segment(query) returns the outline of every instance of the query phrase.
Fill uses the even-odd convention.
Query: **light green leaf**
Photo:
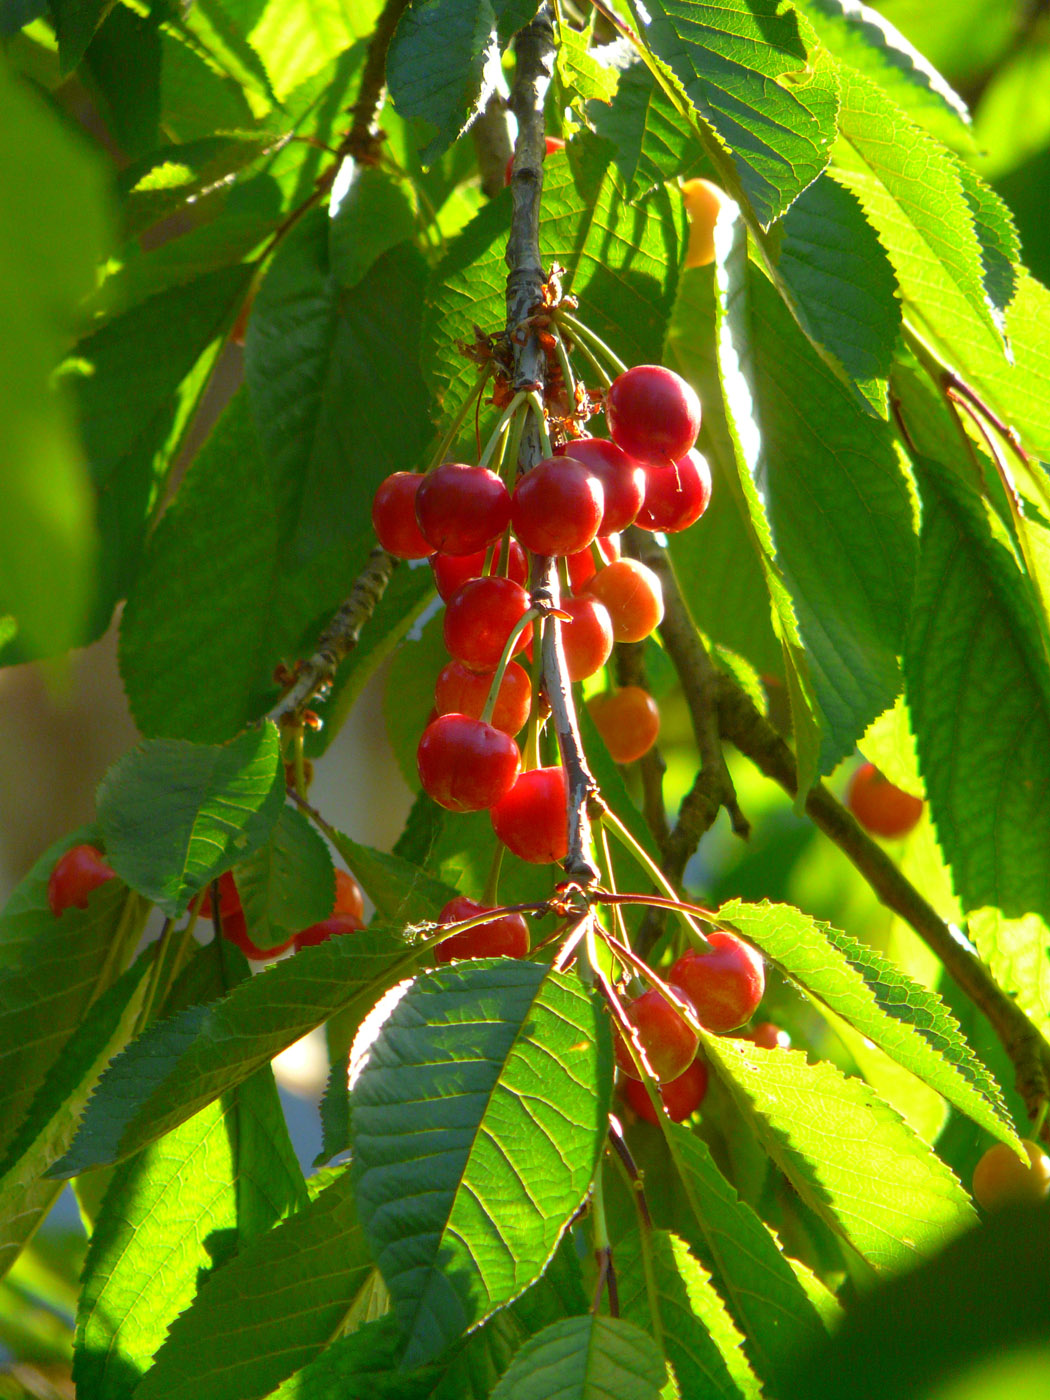
[[[831,64],[822,58],[809,28],[793,9],[784,10],[777,0],[724,0],[719,6],[702,0],[652,0],[644,9],[652,17],[642,31],[655,52],[676,73],[697,112],[733,156],[739,179],[763,227],[773,222],[828,164],[838,102],[837,85]]]
[[[666,1376],[666,1366],[650,1336],[628,1321],[598,1316],[569,1318],[551,1324],[522,1347],[492,1394],[492,1400],[660,1400]]]
[[[1050,1036],[1050,927],[1048,921],[1034,914],[1006,918],[997,908],[974,909],[967,922],[967,931],[996,980],[1017,1002],[1020,1007],[1040,1028],[1044,1036]]]
[[[255,1240],[204,1284],[195,1303],[174,1320],[152,1367],[135,1392],[136,1400],[244,1400],[263,1395],[313,1358],[336,1336],[373,1267],[354,1206],[348,1172],[344,1172],[298,1212]]]
[[[741,1351],[743,1340],[709,1276],[678,1236],[658,1229],[650,1234],[652,1297],[648,1295],[647,1274],[643,1252],[647,1248],[638,1231],[617,1242],[614,1252],[622,1318],[653,1334],[672,1367],[681,1396],[758,1400],[763,1391]]]
[[[276,726],[270,725],[240,735],[226,746],[209,746],[174,740],[148,740],[112,766],[99,788],[96,806],[109,861],[126,882],[157,903],[169,916],[183,913],[191,899],[221,872],[255,852],[267,839],[284,805],[284,774]]]
[[[611,1050],[607,1019],[577,981],[534,963],[494,958],[427,974],[394,995],[351,1061],[351,1128],[352,1168],[360,1217],[392,1297],[405,1344],[403,1366],[421,1365],[526,1288],[542,1272],[591,1182],[603,1146],[611,1088]]]
[[[244,13],[247,36],[254,50],[260,55],[277,97],[294,113],[299,113],[308,81],[320,75],[355,43],[372,35],[382,6],[379,0],[318,0],[306,7],[297,0],[270,0],[264,7],[257,7],[248,0],[234,0],[230,11]],[[345,125],[345,117],[339,112],[340,131]]]
[[[608,106],[616,95],[620,77],[618,68],[602,61],[601,57],[592,50],[594,15],[584,31],[578,31],[562,20],[559,24],[559,41],[556,59],[556,66],[559,79],[569,93],[584,101],[593,101]]]
[[[1001,318],[1017,291],[1018,271],[1015,265],[1021,258],[1020,240],[1012,213],[999,195],[986,184],[966,161],[956,156],[953,162],[973,219],[981,250],[984,288],[989,302]]]
[[[976,1219],[968,1196],[953,1175],[899,1117],[861,1081],[846,1077],[827,1060],[808,1065],[804,1053],[784,1050],[775,1055],[742,1041],[704,1035],[704,1052],[773,1158],[807,1204],[877,1272],[895,1272],[913,1265],[921,1255],[941,1246]]]
[[[237,864],[236,882],[251,939],[259,948],[268,949],[286,942],[292,934],[328,918],[332,913],[335,897],[334,871],[327,846],[304,816],[294,808],[284,807],[267,841],[251,856]]]
[[[588,104],[587,115],[599,135],[614,144],[616,164],[629,198],[635,198],[667,180],[691,172],[703,159],[703,146],[688,117],[678,111],[651,72],[642,62],[631,65],[622,75],[615,99],[611,104],[594,101]]]
[[[350,1009],[362,1016],[384,989],[408,973],[419,955],[391,935],[372,928],[354,936],[307,948],[233,988],[220,1002],[193,1006],[150,1028],[116,1059],[101,1079],[72,1147],[52,1174],[71,1177],[88,1168],[119,1161],[172,1129],[335,1013]]]
[[[433,878],[418,866],[395,854],[380,851],[357,842],[339,832],[333,832],[331,839],[375,906],[379,917],[386,923],[396,926],[434,920],[442,907],[455,896],[456,890],[451,886]]]
[[[997,1084],[970,1047],[939,995],[920,985],[874,950],[788,906],[734,901],[723,906],[718,913],[791,979],[890,1056],[994,1135],[1014,1146],[1018,1145]]]

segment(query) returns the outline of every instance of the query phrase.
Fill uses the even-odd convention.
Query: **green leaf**
[[[130,235],[139,233],[247,167],[260,158],[276,141],[271,133],[236,132],[185,143],[161,147],[120,172],[118,188],[123,197],[126,232]]]
[[[783,1050],[775,1055],[742,1041],[704,1035],[703,1051],[774,1160],[807,1204],[877,1272],[894,1272],[913,1265],[921,1254],[943,1246],[952,1236],[971,1225],[975,1217],[967,1195],[953,1175],[897,1115],[860,1080],[846,1077],[827,1060],[808,1065],[803,1052]]]
[[[399,1338],[394,1318],[388,1315],[334,1341],[301,1370],[290,1376],[271,1394],[270,1400],[433,1400],[436,1367],[409,1374],[398,1369]]]
[[[414,0],[401,16],[387,55],[387,79],[394,107],[407,120],[422,119],[435,134],[420,154],[425,165],[431,165],[471,124],[495,87],[500,49],[536,14],[536,0]]]
[[[901,686],[898,657],[908,616],[916,550],[910,490],[889,426],[865,414],[798,333],[775,291],[738,256],[731,255],[720,275],[720,341],[729,409],[746,430],[740,441],[754,489],[764,498],[776,549],[776,562],[789,587],[825,728],[819,767],[826,774],[850,751],[872,720],[893,702]]]
[[[244,16],[243,27],[254,51],[260,55],[277,97],[293,112],[301,110],[303,95],[311,81],[325,77],[325,71],[358,41],[371,37],[382,6],[377,0],[354,0],[350,3],[303,6],[298,0],[271,0],[264,6],[258,6],[250,0],[234,0],[230,12]],[[345,126],[345,117],[339,110],[341,103],[336,106],[340,132]]]
[[[806,189],[784,217],[776,270],[802,328],[818,348],[822,347],[840,362],[871,406],[886,416],[886,382],[901,326],[901,313],[894,270],[874,230],[865,217],[856,196],[825,173]]]
[[[666,1376],[666,1366],[650,1336],[628,1321],[598,1316],[568,1318],[552,1324],[523,1346],[492,1393],[492,1400],[607,1400],[660,1400]]]
[[[54,21],[62,74],[68,74],[80,64],[95,33],[115,4],[117,0],[56,0],[51,9]]]
[[[83,67],[109,131],[127,157],[134,159],[149,152],[159,143],[161,111],[173,76],[168,60],[174,59],[179,80],[191,74],[197,79],[195,95],[199,100],[201,77],[212,91],[221,84],[219,77],[203,60],[161,29],[158,15],[137,13],[121,3],[112,5],[84,54]],[[243,124],[235,120],[227,125],[234,127]]]
[[[642,31],[656,54],[667,63],[682,84],[699,116],[732,153],[741,184],[764,227],[780,216],[826,166],[834,137],[838,96],[833,67],[821,57],[810,30],[793,9],[783,9],[777,0],[724,0],[719,6],[702,0],[658,0],[645,6],[651,19]]]
[[[988,300],[1001,317],[1012,301],[1017,289],[1018,271],[1015,265],[1021,258],[1020,241],[1012,213],[999,195],[986,184],[966,161],[955,156],[954,165],[973,219],[981,251],[984,287]]]
[[[335,1013],[349,1008],[363,1015],[385,988],[409,972],[419,954],[390,935],[373,929],[303,950],[233,988],[221,1001],[192,1007],[151,1027],[120,1055],[102,1077],[73,1145],[52,1174],[72,1177],[85,1169],[118,1161],[168,1132]]]
[[[923,777],[938,838],[952,870],[955,890],[967,912],[994,905],[1009,919],[1033,914],[1050,921],[1050,816],[1040,795],[1050,776],[1050,673],[1027,589],[1002,532],[968,483],[930,458],[916,459],[916,473],[923,506],[920,558],[912,623],[905,655],[907,691]]]
[[[734,901],[721,907],[718,915],[753,943],[785,974],[890,1056],[1002,1141],[1018,1146],[997,1084],[963,1037],[958,1025],[938,995],[919,984],[876,951],[788,906]]]
[[[330,917],[335,899],[334,871],[327,846],[304,816],[293,808],[284,806],[267,841],[252,855],[237,864],[236,881],[250,936],[259,948],[269,949],[286,942],[291,935]]]
[[[615,160],[629,198],[634,199],[657,185],[687,172],[703,158],[703,146],[688,118],[677,110],[648,68],[640,62],[629,67],[621,77],[615,100],[610,103],[595,101],[588,104],[587,115],[599,136],[611,142],[615,149]]]
[[[195,1302],[173,1322],[153,1366],[134,1393],[139,1400],[245,1400],[265,1394],[321,1351],[335,1337],[373,1267],[354,1207],[348,1172],[344,1172],[301,1210],[241,1250],[233,1260],[206,1282]]]
[[[332,832],[331,839],[375,906],[379,916],[384,922],[396,927],[435,919],[438,912],[457,893],[453,887],[435,879],[418,866],[397,855],[381,851],[354,841],[340,832]]]
[[[284,805],[284,774],[276,726],[270,725],[244,733],[224,746],[208,746],[173,740],[146,741],[113,765],[98,789],[97,808],[108,859],[120,876],[174,917],[184,912],[190,900],[221,872],[252,854],[268,839]]]
[[[611,1052],[607,1018],[576,981],[538,964],[502,959],[473,962],[422,976],[386,1002],[351,1063],[351,1126],[352,1168],[360,1217],[391,1295],[405,1343],[403,1366],[423,1364],[520,1292],[542,1272],[591,1182],[603,1145],[611,1088]]]
[[[668,1123],[663,1131],[678,1174],[678,1180],[696,1224],[696,1241],[704,1257],[710,1259],[715,1284],[725,1297],[737,1324],[747,1339],[748,1356],[760,1377],[775,1382],[796,1350],[819,1341],[824,1331],[818,1314],[769,1231],[717,1169],[706,1144],[686,1128]]]
[[[579,31],[563,21],[559,22],[556,67],[560,81],[569,92],[584,101],[593,101],[608,107],[616,95],[620,79],[618,68],[608,64],[592,51],[594,15],[584,31]]]
[[[141,1005],[144,977],[151,964],[145,955],[93,1004],[63,1047],[41,1086],[0,1168],[0,1273],[6,1273],[23,1245],[29,1240],[63,1188],[60,1182],[41,1179],[45,1171],[63,1154],[71,1142],[79,1117],[103,1069],[131,1036]]]
[[[653,1331],[673,1369],[682,1396],[758,1400],[762,1390],[741,1351],[743,1340],[705,1270],[689,1252],[684,1242],[671,1232],[652,1230],[647,1246],[638,1230],[617,1243],[614,1249],[621,1317],[643,1329]],[[648,1293],[645,1248],[651,1251],[652,1294]]]
[[[341,166],[332,191],[329,231],[329,261],[336,284],[345,291],[350,291],[364,278],[378,258],[400,243],[412,238],[416,231],[416,215],[404,185],[377,168],[359,167],[350,159]]]
[[[627,206],[610,170],[607,144],[582,134],[573,140],[573,160],[557,154],[544,161],[543,218],[540,237],[543,266],[556,262],[566,269],[565,287],[580,298],[587,324],[627,363],[653,363],[659,358],[666,321],[673,301],[685,231],[681,197],[662,188],[643,200]],[[490,333],[502,329],[506,318],[504,252],[511,199],[505,194],[483,209],[454,241],[430,278],[423,338],[423,369],[446,419],[463,403],[476,382],[476,365],[457,348],[457,341],[473,344],[475,324]]]
[[[0,340],[18,350],[4,355],[0,369],[0,445],[4,506],[0,514],[0,614],[13,614],[21,633],[17,656],[0,636],[0,651],[20,660],[63,651],[80,637],[93,600],[97,544],[89,478],[76,439],[67,397],[52,386],[51,375],[65,348],[81,302],[92,288],[108,236],[102,174],[87,146],[81,146],[31,92],[7,72],[6,59],[0,62],[0,187],[4,192],[4,231],[0,244]]]

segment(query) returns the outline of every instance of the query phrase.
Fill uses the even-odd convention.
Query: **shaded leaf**
[[[374,168],[358,166],[350,159],[344,162],[334,185],[329,213],[329,256],[332,273],[339,287],[349,292],[364,278],[378,258],[400,243],[413,237],[416,231],[416,215],[403,183]]]
[[[300,812],[286,805],[280,812],[275,826],[266,842],[251,856],[237,864],[236,881],[250,936],[259,948],[268,949],[286,942],[291,935],[329,917],[335,902],[335,883],[331,857],[323,840]]]
[[[322,1351],[301,1370],[290,1376],[271,1394],[270,1400],[430,1400],[434,1394],[435,1366],[409,1374],[397,1368],[400,1341],[394,1317],[388,1316],[369,1322],[348,1336],[340,1337]]]
[[[659,1400],[666,1376],[666,1367],[650,1337],[631,1323],[613,1318],[589,1316],[564,1319],[552,1324],[522,1347],[492,1394],[492,1400],[606,1400]]]
[[[611,1089],[611,1053],[607,1019],[576,981],[538,964],[498,958],[433,972],[398,990],[378,1011],[351,1060],[351,1144],[358,1209],[393,1302],[405,1343],[405,1367],[433,1359],[459,1336],[528,1286],[542,1272],[589,1185],[602,1148]]]
[[[135,234],[150,226],[257,160],[275,141],[270,133],[238,132],[160,148],[121,171],[117,187],[123,195],[126,233]]]
[[[450,885],[435,879],[418,866],[394,854],[383,852],[354,841],[342,833],[334,832],[331,839],[375,906],[382,921],[395,926],[434,920],[442,907],[455,896],[456,890]]]
[[[115,4],[117,0],[54,0],[51,10],[54,20],[62,73],[68,74],[80,64],[95,33]]]

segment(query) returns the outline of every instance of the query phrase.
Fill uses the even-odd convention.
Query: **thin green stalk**
[[[577,343],[577,347],[584,356],[599,379],[603,387],[607,390],[611,385],[612,379],[603,365],[585,341],[581,338]]]
[[[501,415],[480,456],[478,466],[487,467],[508,426],[512,421],[526,400],[526,395],[523,391],[516,394]]]
[[[432,470],[443,462],[448,451],[466,418],[477,400],[480,396],[490,375],[490,370],[487,366],[480,371],[476,382],[468,396],[457,412],[427,467],[427,471]]]
[[[652,1240],[652,1222],[642,1195],[640,1180],[636,1172],[634,1177],[618,1151],[614,1151],[613,1159],[633,1199],[638,1217],[639,1239],[646,1293],[653,1333],[653,1338],[661,1352],[665,1354],[662,1321],[658,1305],[658,1290],[655,1275]]]
[[[569,313],[559,310],[556,317],[570,330],[576,335],[581,342],[585,341],[600,354],[605,356],[608,363],[613,366],[618,374],[626,373],[628,368],[624,363],[588,326]]]
[[[165,921],[161,934],[154,946],[153,962],[150,971],[141,1007],[136,1021],[135,1034],[140,1034],[148,1025],[152,1017],[164,971],[170,953],[174,929],[174,920],[170,918]]]
[[[538,392],[532,391],[527,396],[530,405],[536,416],[538,429],[545,458],[553,456],[553,449],[547,426],[545,409],[541,398]]]
[[[526,417],[526,413],[520,413],[512,419],[503,461],[505,469],[504,479],[507,483],[508,489],[513,490],[518,468],[520,444]]]
[[[607,807],[603,810],[601,819],[603,824],[608,824],[613,833],[644,868],[658,888],[662,890],[671,900],[678,901],[678,894],[655,862],[644,848],[611,809]],[[680,909],[673,911],[689,932],[703,947],[707,947],[707,942],[693,918]]]
[[[498,699],[500,687],[508,664],[514,652],[515,645],[520,635],[532,622],[540,617],[539,611],[530,608],[515,625],[510,633],[494,673],[485,705],[480,718],[483,723],[490,723],[494,709]]]
[[[497,840],[482,896],[482,903],[490,908],[496,907],[499,901],[498,896],[499,881],[505,848],[501,842]]]

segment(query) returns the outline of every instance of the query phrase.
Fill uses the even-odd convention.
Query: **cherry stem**
[[[663,890],[667,898],[666,902],[649,901],[659,907],[666,907],[675,912],[690,934],[705,950],[710,946],[695,923],[690,912],[691,907],[679,900],[677,892],[646,850],[611,809],[605,806],[602,812],[602,822],[609,825],[613,833],[630,851],[650,876],[659,889]],[[626,902],[633,902],[630,897],[620,896]]]
[[[626,945],[621,943],[610,934],[603,931],[604,940],[618,958],[651,985],[697,1034],[705,1033],[705,1029],[699,1021],[691,1004],[658,976],[649,965],[640,958]]]
[[[553,449],[547,426],[546,415],[542,399],[538,393],[534,391],[528,394],[528,401],[535,415],[538,430],[543,450],[544,456],[550,458],[553,454]]]
[[[497,840],[482,896],[482,903],[493,908],[498,904],[498,888],[505,846]]]
[[[481,721],[489,725],[499,696],[499,692],[506,669],[513,654],[516,642],[522,631],[541,615],[536,608],[530,608],[512,628],[495,671],[481,716]]]
[[[565,382],[568,397],[574,408],[576,407],[576,382],[569,357],[562,337],[557,327],[552,326],[555,349]]]
[[[576,347],[584,356],[599,379],[604,389],[611,387],[612,379],[605,367],[583,339],[579,337]]]
[[[437,448],[431,458],[426,470],[430,472],[445,461],[448,452],[466,418],[483,391],[491,372],[490,367],[486,366],[480,370],[475,383],[467,397],[457,411]]]
[[[503,411],[479,458],[478,465],[481,468],[487,467],[497,448],[502,441],[507,428],[526,401],[527,395],[519,391]]]
[[[614,870],[607,830],[603,824],[599,824],[598,832],[607,884],[612,895],[617,895]],[[618,900],[611,905],[614,925],[624,941],[628,941],[628,936],[622,914],[622,906]]]
[[[626,373],[628,368],[594,331],[572,314],[560,309],[555,314],[558,319],[583,342],[587,343],[602,356],[620,374]]]

